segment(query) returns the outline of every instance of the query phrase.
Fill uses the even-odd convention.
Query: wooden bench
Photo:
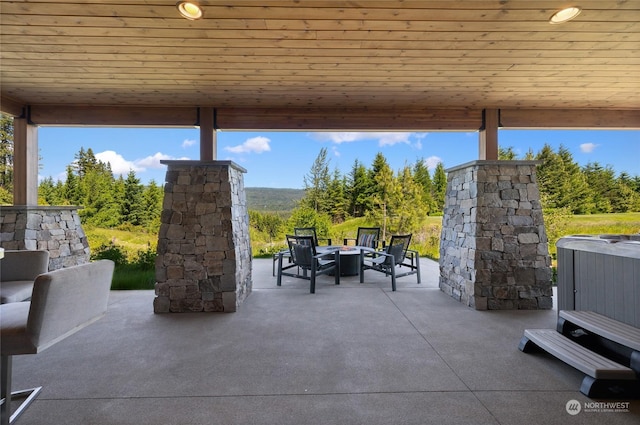
[[[526,329],[520,342],[519,349],[527,354],[540,349],[545,351],[587,375],[583,380],[580,391],[588,397],[603,398],[609,398],[613,396],[638,394],[640,386],[635,372],[630,368],[615,362],[580,345],[553,329]]]

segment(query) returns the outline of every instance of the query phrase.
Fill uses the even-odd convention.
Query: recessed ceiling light
[[[569,21],[573,19],[579,15],[581,11],[581,7],[577,6],[572,6],[559,10],[552,15],[548,21],[552,24],[556,24],[563,23]]]
[[[203,18],[203,10],[198,3],[190,1],[179,1],[176,6],[181,15],[185,18],[191,20],[197,20]]]

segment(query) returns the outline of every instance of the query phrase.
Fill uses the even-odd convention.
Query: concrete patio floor
[[[307,281],[285,277],[282,287],[276,287],[269,260],[254,260],[253,292],[235,314],[153,314],[153,291],[112,291],[107,317],[39,354],[14,357],[13,389],[44,385],[39,397],[17,422],[22,425],[37,424],[280,424],[368,424],[640,424],[640,401],[629,400],[628,412],[583,411],[572,417],[565,408],[568,401],[592,402],[578,391],[583,374],[545,354],[524,354],[516,348],[525,328],[555,328],[556,311],[476,311],[460,304],[437,289],[438,265],[423,259],[423,283],[417,286],[414,275],[399,279],[397,292],[391,292],[389,279],[368,270],[365,275],[368,283],[360,284],[357,277],[344,278],[340,286],[334,286],[331,276],[320,276],[315,294],[309,294]]]

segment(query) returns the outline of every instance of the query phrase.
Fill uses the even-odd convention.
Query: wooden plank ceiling
[[[613,111],[633,126],[640,126],[640,0],[580,0],[583,11],[575,20],[556,26],[547,21],[554,11],[567,5],[566,1],[450,0],[387,0],[349,1],[289,0],[257,1],[244,0],[200,1],[205,11],[205,19],[190,21],[179,17],[174,0],[95,0],[72,2],[47,0],[1,1],[1,93],[5,112],[30,105],[32,113],[40,112],[43,121],[62,120],[60,110],[85,111],[91,108],[128,111],[144,108],[178,108],[213,107],[228,128],[261,127],[248,117],[279,115],[283,121],[304,114],[311,128],[329,115],[347,120],[350,127],[378,128],[398,126],[419,127],[438,121],[441,128],[474,128],[483,109],[499,109],[525,127],[529,116],[562,117],[588,115],[596,126],[599,114]]]

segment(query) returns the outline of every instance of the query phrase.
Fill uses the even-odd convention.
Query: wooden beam
[[[38,206],[38,150],[37,127],[28,123],[27,118],[15,118],[13,122],[14,124],[14,166],[13,185],[14,205]]]
[[[24,115],[26,107],[21,102],[2,96],[0,99],[0,112],[10,115],[14,117],[20,117]]]
[[[498,160],[498,130],[500,123],[500,110],[496,109],[485,109],[483,112],[483,125],[479,133],[479,160]]]
[[[209,161],[217,159],[217,136],[215,126],[215,121],[214,116],[215,112],[214,108],[208,107],[201,107],[199,110],[200,143],[200,161]]]
[[[543,128],[572,129],[640,129],[640,109],[630,110],[590,109],[516,109],[506,110],[502,109],[500,119],[503,128],[539,129]]]
[[[197,124],[197,107],[147,107],[115,106],[111,107],[103,106],[34,105],[30,107],[29,121],[38,125],[61,125],[122,126],[193,127]]]
[[[226,130],[301,130],[308,131],[317,130],[321,131],[366,130],[411,131],[446,130],[477,131],[481,126],[481,109],[421,109],[415,108],[403,110],[364,108],[217,108],[216,122],[218,128]]]

